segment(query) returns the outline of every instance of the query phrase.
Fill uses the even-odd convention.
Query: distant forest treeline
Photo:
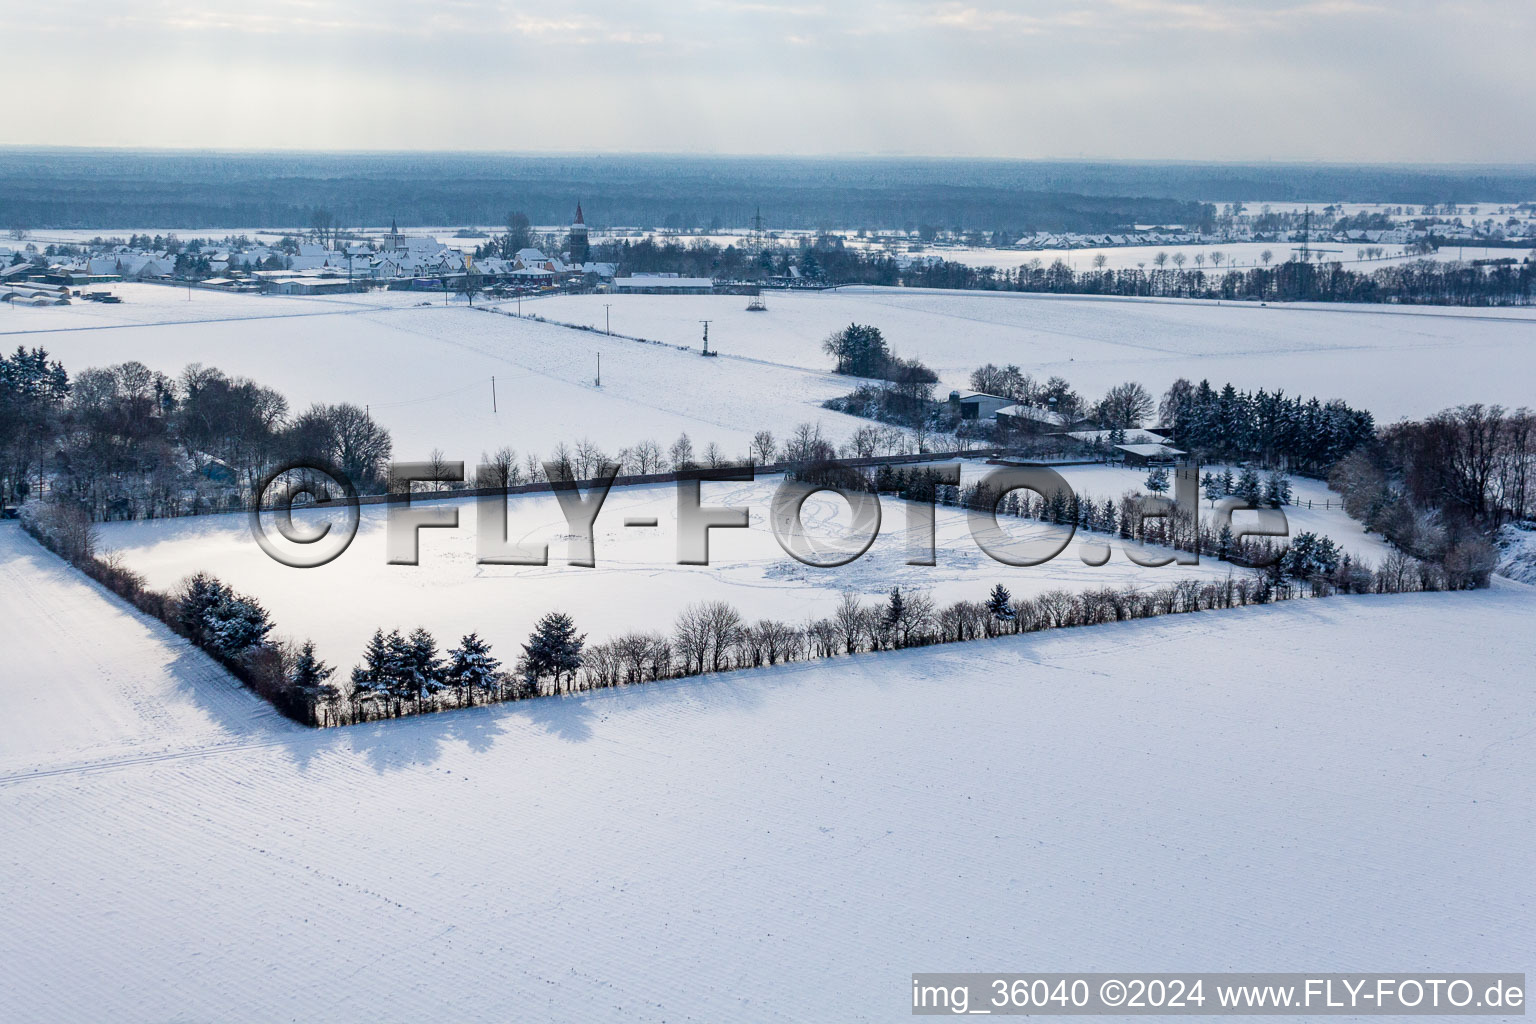
[[[0,228],[140,228],[291,227],[307,224],[314,210],[326,209],[347,226],[502,224],[509,209],[522,210],[537,224],[565,224],[580,199],[592,224],[682,229],[748,227],[759,207],[769,228],[808,229],[831,227],[912,230],[925,226],[992,231],[1108,231],[1134,224],[1199,224],[1213,215],[1209,202],[1318,199],[1422,204],[1450,201],[1514,202],[1536,197],[1536,171],[1518,168],[1437,168],[1163,164],[910,159],[837,159],[581,155],[229,153],[0,148]]]
[[[1237,300],[1431,304],[1479,306],[1530,304],[1536,295],[1536,264],[1528,261],[1479,266],[1468,263],[1422,259],[1366,271],[1347,269],[1338,262],[1308,263],[1293,260],[1225,273],[1185,268],[1179,252],[1173,260],[1154,258],[1152,267],[1075,270],[1059,257],[1047,267],[1040,258],[1018,268],[975,267],[949,260],[903,267],[886,253],[845,246],[839,236],[823,236],[797,249],[782,247],[753,254],[746,246],[718,246],[701,239],[607,243],[594,247],[594,258],[616,262],[621,274],[669,272],[751,283],[785,278],[794,266],[803,282],[814,286],[868,285],[919,288],[999,290],[1136,297],[1168,297]]]

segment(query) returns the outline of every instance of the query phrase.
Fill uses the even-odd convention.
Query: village
[[[447,239],[432,233],[405,233],[393,221],[387,230],[341,230],[322,219],[309,229],[180,240],[173,232],[50,242],[17,228],[0,248],[0,302],[37,306],[63,304],[74,298],[111,303],[121,299],[107,291],[83,289],[121,282],[167,283],[210,290],[288,295],[349,293],[379,288],[504,297],[533,293],[610,291],[621,294],[699,294],[734,290],[743,284],[793,288],[833,285],[804,254],[834,250],[884,258],[900,273],[931,270],[948,262],[997,267],[1040,265],[1042,257],[1082,254],[1095,269],[1191,266],[1208,274],[1278,261],[1359,264],[1412,259],[1462,260],[1484,269],[1529,262],[1536,247],[1536,204],[1391,206],[1332,203],[1319,206],[1224,204],[1203,225],[1136,225],[1132,230],[1108,233],[1038,231],[1016,238],[963,229],[764,231],[760,215],[752,231],[656,231],[640,228],[607,228],[593,241],[579,202],[571,225],[526,232],[529,244],[508,250],[504,236],[463,228]],[[628,271],[612,260],[593,260],[595,244],[626,248],[633,241],[695,248],[704,243],[750,255],[753,276],[722,267],[709,277],[690,270]],[[467,240],[499,240],[470,248]]]

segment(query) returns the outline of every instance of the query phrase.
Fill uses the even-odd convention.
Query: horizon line
[[[0,143],[0,153],[56,152],[189,155],[284,155],[385,157],[442,156],[532,158],[652,158],[720,160],[888,161],[1027,164],[1117,164],[1158,166],[1231,167],[1288,167],[1442,169],[1522,170],[1536,174],[1536,161],[1470,162],[1403,160],[1360,161],[1303,159],[1287,157],[1245,158],[1178,158],[1156,157],[946,155],[849,151],[833,153],[771,153],[640,150],[590,150],[416,149],[355,148],[322,149],[298,147],[140,146],[48,143]]]

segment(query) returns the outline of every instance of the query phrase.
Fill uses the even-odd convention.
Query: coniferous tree
[[[905,613],[905,599],[898,586],[894,586],[890,592],[886,606],[881,615],[878,625],[883,636],[891,639],[894,647],[894,638],[897,634],[898,627]]]
[[[1244,467],[1236,485],[1236,493],[1246,502],[1256,506],[1263,500],[1262,486],[1257,472],[1250,467]]]
[[[1012,605],[1011,593],[1001,583],[997,583],[992,590],[986,603],[986,609],[990,617],[998,623],[1014,621],[1016,614]]]
[[[426,696],[435,694],[446,686],[435,638],[424,628],[418,626],[405,640],[405,664],[408,683],[415,696],[418,708],[422,706]]]
[[[462,638],[459,646],[448,652],[449,662],[445,675],[448,682],[461,690],[461,703],[468,703],[476,688],[494,695],[498,690],[500,661],[492,656],[490,645],[474,632]]]
[[[335,674],[335,668],[316,657],[313,641],[306,640],[302,646],[295,664],[291,679],[292,685],[312,698],[320,696],[322,690],[335,690],[326,683]]]
[[[557,692],[563,676],[568,682],[582,666],[585,634],[578,634],[571,616],[558,612],[551,612],[542,617],[536,624],[528,643],[523,645],[524,656],[521,667],[525,682],[536,688],[539,679],[553,677]]]
[[[223,658],[234,659],[264,644],[273,625],[265,609],[254,599],[241,596],[225,588],[222,597],[203,613],[201,634],[201,645]]]
[[[1271,472],[1265,481],[1264,500],[1272,506],[1277,508],[1290,503],[1291,495],[1291,489],[1289,481],[1283,474],[1276,472]]]
[[[1335,543],[1328,536],[1320,537],[1310,531],[1299,534],[1293,539],[1279,564],[1284,575],[1297,580],[1311,580],[1331,576],[1339,567],[1340,553]]]
[[[1220,482],[1211,472],[1207,471],[1202,478],[1202,488],[1204,495],[1214,508],[1214,501],[1223,496]]]
[[[379,675],[379,688],[392,702],[394,713],[397,717],[403,703],[413,691],[410,672],[411,652],[409,641],[396,629],[385,638],[385,649],[383,662]]]
[[[1224,523],[1219,534],[1217,548],[1218,560],[1226,561],[1232,549],[1234,538],[1229,524]]]
[[[335,668],[319,659],[315,654],[313,641],[306,641],[301,648],[289,681],[292,691],[308,702],[309,711],[319,725],[318,708],[332,705],[340,699],[340,691],[328,681],[335,673]]]
[[[354,705],[373,699],[385,689],[386,665],[389,653],[387,639],[381,630],[376,630],[365,648],[363,655],[363,664],[353,668],[351,675],[351,699]]]
[[[220,580],[206,573],[198,572],[185,582],[177,608],[177,620],[183,632],[196,642],[202,643],[206,626],[205,619],[206,613],[225,598],[229,590]]]

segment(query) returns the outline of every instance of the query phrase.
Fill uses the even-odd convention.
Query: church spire
[[[582,208],[580,203],[578,200],[574,224],[584,224],[584,218]]]

